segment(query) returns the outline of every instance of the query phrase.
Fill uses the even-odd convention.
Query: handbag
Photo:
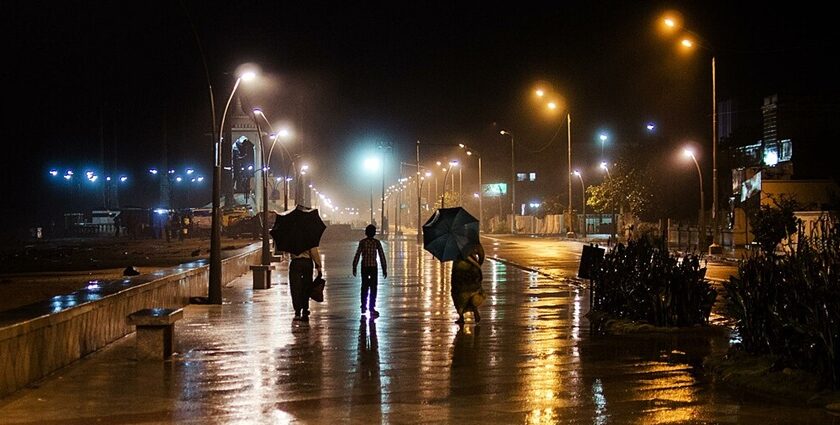
[[[325,280],[320,277],[316,277],[313,281],[310,297],[313,300],[317,302],[323,302],[324,296]]]

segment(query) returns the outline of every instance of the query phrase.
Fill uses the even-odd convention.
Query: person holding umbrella
[[[322,277],[322,269],[318,247],[313,247],[299,254],[290,254],[291,260],[289,266],[289,284],[293,307],[295,312],[293,320],[308,322],[310,313],[309,308],[309,301],[312,290],[313,282],[313,263],[316,270],[318,279]]]
[[[455,321],[460,325],[464,324],[464,313],[471,311],[475,322],[480,322],[478,308],[484,301],[485,295],[481,285],[482,277],[481,266],[485,258],[485,254],[479,238],[479,223],[477,219],[461,207],[438,209],[423,226],[424,248],[440,261],[453,261],[451,277],[451,295],[459,318]]]
[[[483,279],[481,268],[485,258],[485,253],[483,247],[480,243],[476,243],[468,250],[468,254],[460,257],[453,262],[451,274],[451,294],[453,302],[459,317],[456,321],[459,325],[465,323],[464,313],[471,311],[473,314],[474,323],[478,323],[481,319],[477,308],[485,301],[485,295],[481,283]]]
[[[313,280],[313,266],[317,271],[317,277],[322,278],[322,269],[318,247],[322,235],[327,225],[321,220],[318,210],[298,205],[293,209],[276,215],[274,226],[270,232],[275,241],[275,252],[286,252],[290,254],[289,273],[289,283],[290,293],[295,314],[294,320],[309,321],[309,299],[312,294]]]

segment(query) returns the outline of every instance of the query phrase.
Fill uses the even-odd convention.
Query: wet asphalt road
[[[249,274],[225,288],[223,306],[189,306],[176,328],[176,355],[170,361],[145,363],[132,360],[133,334],[31,387],[0,401],[0,424],[179,423],[361,423],[532,423],[536,424],[681,423],[813,424],[840,423],[821,409],[799,407],[749,396],[711,383],[700,366],[703,356],[727,349],[728,338],[703,335],[665,335],[657,337],[607,337],[590,335],[585,314],[589,306],[586,291],[570,282],[524,271],[503,262],[487,261],[483,268],[488,299],[481,308],[483,321],[458,327],[449,294],[448,268],[419,250],[412,237],[411,241],[388,241],[389,279],[380,281],[378,307],[383,316],[373,321],[359,317],[358,280],[349,273],[355,242],[339,242],[322,245],[327,283],[325,303],[313,304],[310,323],[293,322],[285,275],[275,275],[273,289],[253,291]],[[488,256],[506,257],[505,247],[488,247]],[[544,253],[530,255],[536,268]],[[578,250],[571,247],[558,255],[572,256]],[[561,258],[564,268],[578,260]]]

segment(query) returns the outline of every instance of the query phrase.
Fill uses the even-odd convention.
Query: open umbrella
[[[319,245],[321,236],[327,227],[320,217],[318,210],[298,205],[294,209],[278,214],[270,233],[275,242],[275,252],[287,252],[296,255]]]
[[[454,260],[465,255],[473,246],[479,243],[479,221],[461,207],[438,209],[422,227],[423,229],[424,248],[434,256],[441,261],[447,261]]]

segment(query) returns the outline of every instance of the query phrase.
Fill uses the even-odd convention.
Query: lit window
[[[525,181],[527,180],[528,174],[526,173],[517,173],[516,176],[517,181],[521,181],[519,182]]]
[[[536,180],[536,174],[535,172],[531,172],[530,174],[529,172],[529,181],[533,181],[532,182]]]

